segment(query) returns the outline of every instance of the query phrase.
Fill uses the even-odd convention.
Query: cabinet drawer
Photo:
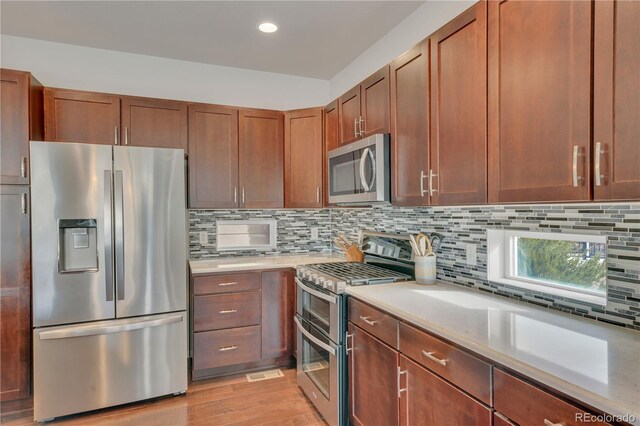
[[[565,426],[584,424],[576,419],[576,413],[585,413],[585,411],[570,403],[564,401],[550,394],[535,386],[525,382],[500,370],[494,369],[494,408],[514,422],[523,426],[530,425],[561,424]],[[605,425],[608,423],[594,422],[590,425]]]
[[[260,346],[261,342],[260,333],[260,326],[252,326],[225,330],[194,333],[194,347],[193,366],[194,370],[198,370],[212,368],[229,365],[245,363],[259,360],[261,356]]]
[[[243,273],[241,274],[218,275],[206,276],[198,276],[194,277],[194,295],[220,293],[229,293],[247,291],[254,291],[260,289],[260,273]]]
[[[488,405],[491,405],[491,366],[467,353],[452,346],[437,338],[401,322],[399,328],[400,351],[416,361],[459,387]]]
[[[349,301],[349,320],[376,337],[389,345],[397,349],[398,341],[397,333],[398,321],[394,318],[370,306],[350,298]]]
[[[261,313],[260,292],[250,292],[197,296],[194,297],[194,306],[193,310],[194,320],[194,331],[196,332],[241,327],[260,324]]]

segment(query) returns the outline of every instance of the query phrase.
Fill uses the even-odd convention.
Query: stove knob
[[[321,276],[317,278],[316,283],[323,286],[325,285],[325,279],[326,281],[325,277]]]
[[[329,289],[327,290],[335,291],[335,283],[331,280],[327,280],[324,284],[324,288]]]

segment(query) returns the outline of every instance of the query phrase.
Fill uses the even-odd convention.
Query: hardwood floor
[[[326,425],[319,414],[297,386],[296,381],[295,369],[283,369],[284,377],[249,383],[244,375],[206,380],[191,383],[185,396],[159,398],[155,400],[100,410],[89,413],[64,417],[48,423],[58,425],[105,425],[150,426],[169,425],[173,426],[190,425]],[[13,415],[2,417],[2,426],[33,425],[32,410]]]

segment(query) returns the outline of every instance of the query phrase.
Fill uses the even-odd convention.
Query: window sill
[[[506,285],[520,289],[528,290],[563,298],[584,302],[601,306],[607,306],[607,300],[606,295],[599,296],[595,295],[586,294],[554,287],[528,283],[523,281],[516,280],[508,278],[489,278],[489,281],[494,283]]]

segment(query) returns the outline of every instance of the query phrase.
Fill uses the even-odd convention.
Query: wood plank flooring
[[[185,396],[159,398],[154,400],[95,411],[90,413],[70,416],[57,419],[49,424],[54,425],[96,425],[105,426],[116,425],[132,426],[233,425],[326,425],[321,417],[297,386],[295,369],[282,369],[284,377],[250,383],[246,379],[245,375],[199,381],[191,383]],[[33,422],[32,410],[2,418],[2,425],[11,426],[39,425]]]

